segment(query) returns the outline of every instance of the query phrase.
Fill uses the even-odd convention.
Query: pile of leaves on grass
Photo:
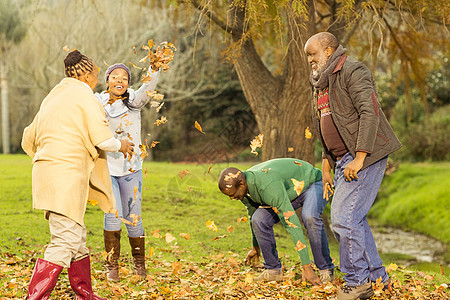
[[[120,281],[112,284],[106,280],[106,272],[103,265],[105,253],[91,253],[93,287],[97,294],[108,299],[265,299],[334,299],[338,289],[343,282],[341,272],[337,272],[338,278],[332,283],[320,286],[312,286],[302,280],[300,264],[293,262],[289,268],[285,268],[283,281],[279,282],[257,283],[252,280],[262,269],[261,265],[252,267],[244,265],[242,257],[235,253],[227,252],[208,256],[208,261],[198,263],[181,259],[176,261],[167,261],[157,254],[159,250],[183,253],[177,245],[172,245],[170,249],[154,249],[150,247],[147,252],[147,278],[143,279],[133,274],[132,258],[122,255],[120,262]],[[393,285],[388,292],[383,292],[383,285],[378,282],[373,284],[375,295],[372,299],[449,299],[450,295],[447,283],[438,284],[442,277],[438,281],[434,276],[418,271],[412,271],[392,264],[387,268],[393,281]],[[19,255],[7,253],[0,253],[0,300],[13,299],[23,299],[27,292],[28,285],[36,259],[42,256],[42,250],[38,251],[25,250]],[[60,275],[57,285],[53,291],[51,298],[56,299],[75,299],[69,283],[66,270]],[[444,281],[449,277],[443,276]]]

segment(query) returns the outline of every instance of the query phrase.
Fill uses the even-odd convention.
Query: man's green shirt
[[[299,183],[303,182],[303,187],[301,191],[302,193],[312,184],[320,180],[322,176],[321,171],[315,168],[310,164],[302,160],[289,158],[280,158],[278,159],[272,159],[254,166],[243,172],[245,174],[248,187],[248,195],[241,201],[247,208],[250,220],[250,227],[252,215],[258,207],[263,206],[272,207],[279,217],[283,225],[289,233],[295,245],[299,241],[306,246],[298,252],[303,266],[310,263],[308,252],[305,239],[303,235],[301,224],[290,202],[299,196],[295,186],[294,182]],[[258,246],[257,242],[252,228],[253,246]]]

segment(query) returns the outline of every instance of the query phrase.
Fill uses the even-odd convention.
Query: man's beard
[[[319,75],[323,68],[326,64],[327,60],[328,59],[323,56],[321,57],[320,57],[317,63],[316,62],[317,68],[314,69],[313,67],[312,71],[312,75],[315,77]]]

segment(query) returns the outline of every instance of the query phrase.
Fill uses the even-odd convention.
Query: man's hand
[[[366,157],[367,153],[363,152],[358,152],[357,151],[355,159],[346,165],[344,172],[344,176],[346,181],[350,181],[353,179],[358,179],[357,173],[360,171],[363,165],[365,157]]]
[[[246,258],[245,257],[244,263],[248,265],[255,265],[259,262],[260,254],[260,248],[258,247],[253,247],[252,250],[249,251]]]
[[[329,202],[329,197],[333,195],[334,194],[334,190],[333,177],[331,171],[331,167],[327,159],[323,159],[322,164],[322,171],[323,191],[323,199],[325,199]]]
[[[134,143],[131,142],[127,140],[120,140],[121,144],[121,148],[119,150],[120,153],[121,151],[126,159],[127,155],[130,155],[130,158],[134,152]]]
[[[302,266],[303,270],[302,275],[302,279],[303,281],[307,281],[313,284],[314,285],[321,285],[322,283],[313,270],[310,264],[308,264]]]

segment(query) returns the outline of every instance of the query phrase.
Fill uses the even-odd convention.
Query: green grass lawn
[[[411,230],[422,233],[440,240],[450,245],[450,215],[449,211],[450,203],[450,162],[441,162],[439,163],[415,163],[417,164],[404,163],[400,164],[397,171],[389,176],[385,176],[379,195],[379,201],[377,201],[371,210],[371,216],[375,217],[383,225],[395,226]]]
[[[132,296],[143,292],[156,291],[161,295],[168,291],[169,287],[174,291],[188,280],[207,280],[199,275],[198,267],[217,276],[224,268],[230,271],[229,275],[223,275],[221,280],[235,276],[243,278],[250,269],[241,264],[251,247],[251,236],[248,223],[237,222],[239,218],[246,216],[246,208],[238,201],[231,200],[219,192],[216,182],[221,169],[230,166],[246,169],[252,164],[244,163],[213,165],[209,173],[209,165],[168,163],[164,162],[145,162],[143,169],[145,174],[142,209],[142,218],[147,237],[146,242],[147,269],[153,277],[144,286],[128,276],[121,280],[122,286],[113,288],[106,282],[103,271],[103,211],[89,204],[84,218],[88,233],[87,241],[92,253],[94,284],[101,295],[116,299],[153,299]],[[26,289],[30,274],[36,257],[43,257],[43,249],[50,239],[48,224],[42,212],[32,209],[31,188],[31,159],[24,155],[0,155],[0,189],[1,193],[0,216],[0,297],[4,288],[10,296],[21,297]],[[291,239],[279,224],[275,229],[280,257],[287,270],[293,268],[299,273],[299,259]],[[130,251],[125,226],[123,226],[122,239],[121,273],[132,268]],[[212,276],[207,282],[212,285],[204,288],[201,282],[191,286],[194,291],[199,290],[198,295],[206,295],[210,293],[218,293],[229,286],[226,282],[213,288],[215,280]],[[61,280],[55,292],[63,299],[72,297],[66,278]],[[170,277],[166,274],[174,262],[181,262],[186,275],[182,278],[172,272]],[[153,235],[158,230],[161,237],[169,233],[177,239],[169,243],[162,237],[158,238]],[[338,248],[336,243],[331,243],[331,256],[338,261]],[[218,232],[212,231],[205,225],[208,220],[214,221],[218,228]],[[400,280],[416,271],[405,270],[395,276]],[[448,277],[431,272],[438,282],[448,282]],[[395,256],[386,256],[385,263],[395,262]],[[235,259],[239,263],[237,269],[230,267]],[[188,174],[181,178],[178,172],[188,170]],[[303,293],[304,289],[299,289],[294,286],[292,291]],[[232,286],[243,285],[240,281],[233,281]],[[191,237],[186,239],[179,235],[183,232]],[[10,284],[11,277],[17,277],[17,282]],[[377,206],[387,205],[380,201]],[[218,235],[224,237],[213,241]],[[150,283],[154,278],[157,284]],[[388,181],[395,180],[393,175]]]

